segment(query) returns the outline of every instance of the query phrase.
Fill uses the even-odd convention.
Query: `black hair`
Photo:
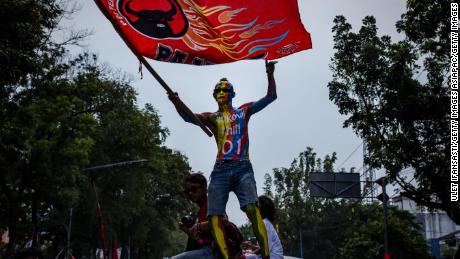
[[[42,259],[44,258],[43,254],[39,249],[35,248],[28,248],[19,251],[14,255],[14,259],[23,259],[31,257],[35,258]]]
[[[202,174],[198,173],[191,173],[186,176],[184,182],[188,182],[200,184],[200,186],[207,186],[207,181],[205,177]]]
[[[262,218],[266,218],[270,220],[272,222],[274,221],[275,213],[275,207],[273,202],[272,199],[267,196],[263,195],[258,197],[258,203],[260,211]]]
[[[232,92],[234,92],[234,88],[232,84],[229,82],[227,78],[223,77],[223,79],[222,77],[216,85],[215,85],[214,89],[215,89],[219,86],[220,86],[222,82],[226,82],[232,90]]]
[[[219,86],[221,82],[228,82],[228,79],[224,77],[222,78],[221,78],[217,84],[216,83],[215,87]]]

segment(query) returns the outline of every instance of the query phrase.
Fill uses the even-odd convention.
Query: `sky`
[[[320,158],[337,151],[338,159],[335,165],[348,171],[351,167],[362,168],[363,160],[362,140],[349,128],[343,128],[343,121],[347,118],[339,114],[337,107],[329,100],[327,84],[333,79],[329,66],[333,53],[333,36],[331,30],[335,15],[344,15],[352,25],[355,32],[360,28],[362,19],[369,14],[376,18],[380,35],[388,35],[397,41],[403,37],[395,31],[395,22],[399,19],[405,8],[405,1],[401,0],[299,0],[299,10],[302,22],[311,35],[313,48],[279,59],[275,71],[278,99],[251,118],[249,123],[250,155],[254,170],[259,194],[261,194],[265,173],[272,173],[273,168],[288,167],[294,158],[308,146],[313,148]],[[132,84],[138,93],[138,103],[140,107],[150,102],[161,116],[162,126],[168,128],[170,132],[165,144],[187,156],[193,171],[201,171],[209,179],[217,153],[214,138],[209,137],[198,127],[183,121],[168,99],[165,91],[144,68],[142,80],[138,73],[139,63],[96,6],[93,1],[78,1],[79,11],[63,23],[64,28],[76,30],[83,29],[91,30],[92,34],[85,41],[83,47],[72,51],[88,51],[97,54],[100,61],[106,63],[114,69],[131,76],[133,80]],[[245,61],[209,66],[196,66],[166,63],[150,60],[151,65],[173,90],[178,92],[181,99],[193,111],[197,113],[217,110],[217,105],[212,96],[213,87],[222,77],[226,77],[234,85],[236,96],[233,101],[234,106],[259,99],[266,94],[267,84],[264,61],[260,60]],[[229,219],[239,225],[247,222],[245,214],[240,210],[236,196],[232,193],[226,209]]]

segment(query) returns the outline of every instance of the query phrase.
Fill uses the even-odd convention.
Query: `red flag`
[[[112,258],[113,259],[119,259],[118,254],[118,244],[117,239],[114,239],[113,243]]]
[[[393,254],[389,252],[384,252],[384,259],[392,259],[393,258]]]
[[[125,40],[134,47],[136,52],[144,56],[161,61],[199,65],[226,63],[246,59],[258,59],[262,58],[270,60],[280,58],[302,50],[311,48],[310,36],[301,23],[298,9],[297,0],[202,0],[95,0],[106,16]]]
[[[103,219],[102,212],[99,202],[97,202],[97,212],[99,217],[100,225],[100,237],[102,245],[103,251],[103,257],[104,259],[108,259],[108,253],[106,249],[105,242],[104,227],[104,223]],[[94,184],[93,187],[94,189]]]

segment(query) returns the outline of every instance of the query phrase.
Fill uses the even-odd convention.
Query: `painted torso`
[[[217,159],[230,160],[236,160],[249,159],[249,148],[248,127],[248,123],[250,115],[248,112],[249,103],[237,108],[232,108],[231,110],[214,112],[210,115],[210,119],[216,127],[215,137],[218,151],[217,155]]]

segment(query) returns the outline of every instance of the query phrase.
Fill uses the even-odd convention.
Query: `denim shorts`
[[[214,166],[213,172],[212,172],[208,189],[208,216],[213,215],[224,215],[226,206],[229,196],[230,191],[233,191],[236,195],[239,201],[241,210],[247,205],[252,203],[256,203],[258,199],[255,179],[254,178],[254,174],[252,166],[249,160],[217,160]]]

